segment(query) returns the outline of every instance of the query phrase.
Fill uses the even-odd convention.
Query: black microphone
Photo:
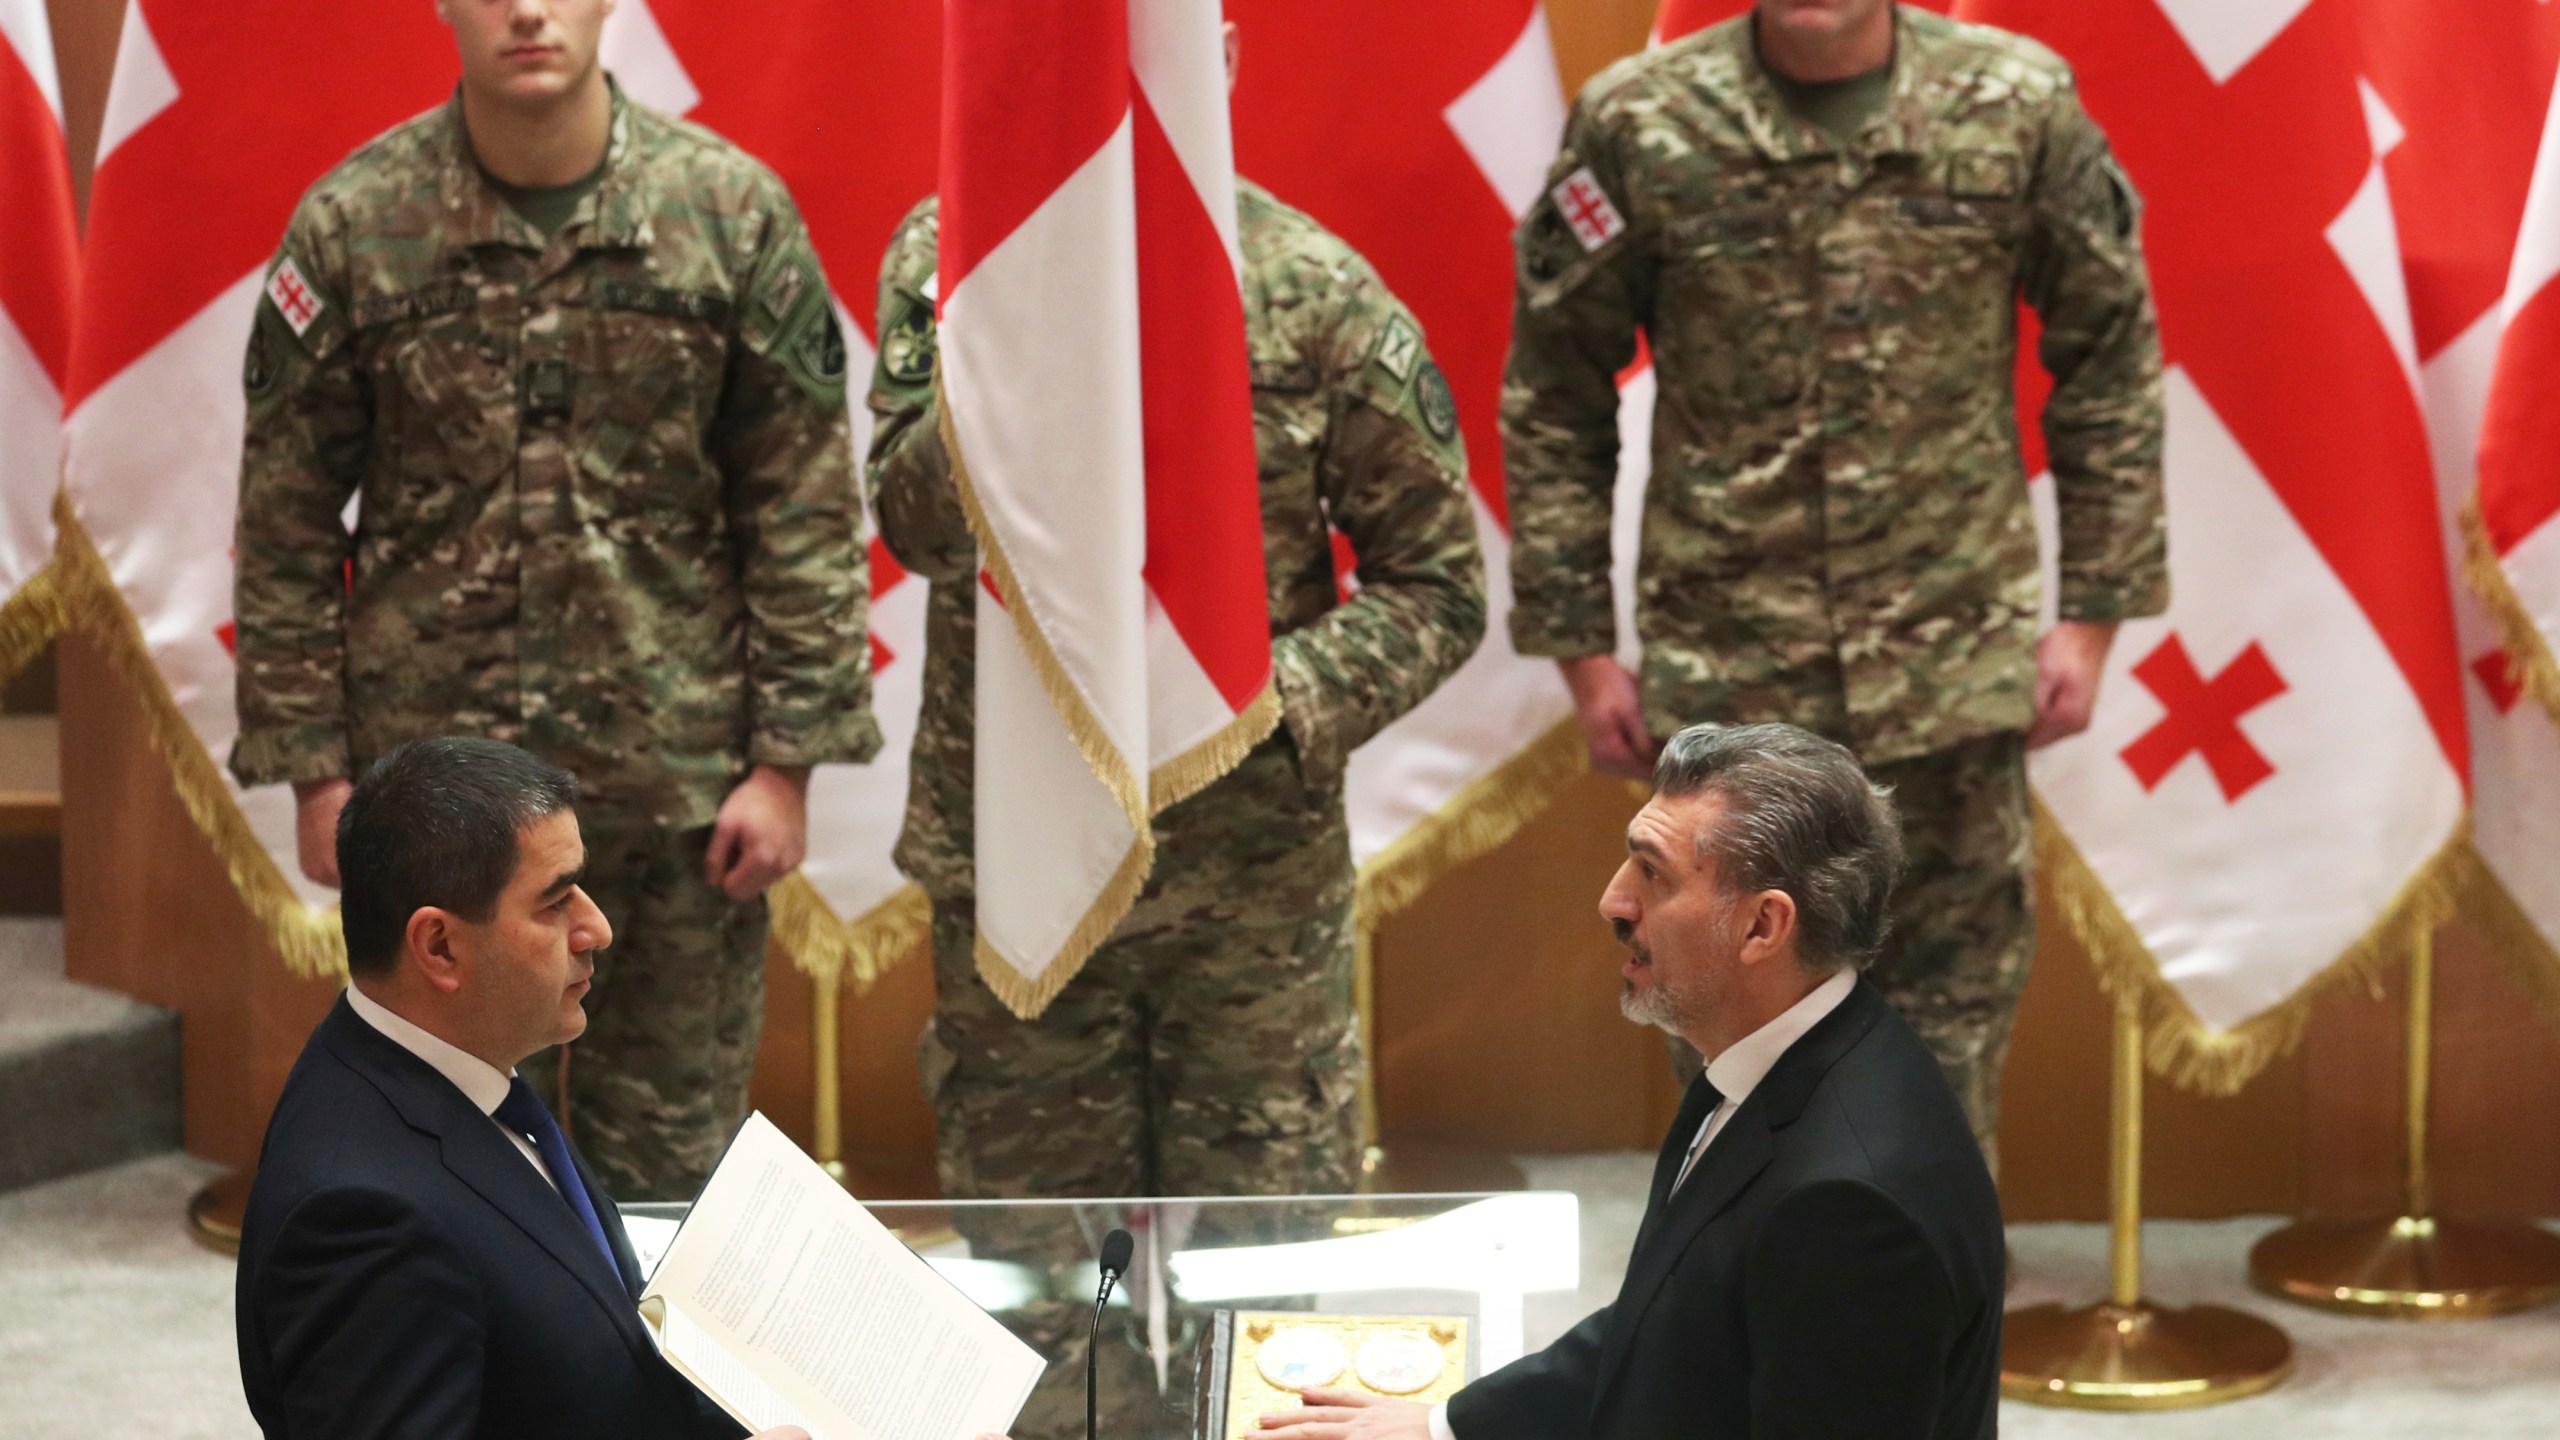
[[[1099,1339],[1099,1326],[1107,1300],[1117,1280],[1126,1272],[1134,1253],[1134,1238],[1124,1229],[1114,1228],[1105,1237],[1100,1250],[1100,1283],[1089,1333],[1086,1373],[1086,1440],[1096,1440],[1097,1394],[1097,1372],[1096,1361]]]

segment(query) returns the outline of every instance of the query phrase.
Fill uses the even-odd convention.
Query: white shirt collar
[[[366,995],[359,987],[350,984],[345,993],[352,1010],[370,1026],[435,1069],[465,1095],[482,1113],[493,1115],[510,1091],[510,1077],[476,1056],[437,1037]]]
[[[1777,1017],[1726,1049],[1704,1068],[1707,1080],[1723,1098],[1722,1109],[1734,1110],[1765,1077],[1784,1052],[1841,1003],[1858,982],[1855,970],[1844,965]]]

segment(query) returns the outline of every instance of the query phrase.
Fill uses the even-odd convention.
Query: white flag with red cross
[[[237,790],[220,763],[235,735],[231,546],[245,411],[241,366],[267,266],[302,190],[366,139],[445,98],[453,82],[453,45],[430,7],[294,7],[277,0],[132,0],[125,12],[94,168],[69,380],[65,487],[79,528],[64,535],[57,580],[143,699],[178,791],[251,906],[298,969],[323,974],[338,965],[337,928],[322,913],[335,895],[300,876],[289,787]],[[319,299],[305,288],[278,298],[312,316]]]
[[[983,560],[977,629],[975,889],[979,973],[1018,1014],[1038,1014],[1126,914],[1152,869],[1152,815],[1224,773],[1277,722],[1219,6],[1212,0],[952,0],[945,15],[939,285],[941,409],[945,438]]]
[[[273,0],[140,0],[127,9],[93,185],[87,253],[103,279],[83,293],[69,392],[74,411],[67,481],[81,528],[66,544],[65,584],[94,588],[104,603],[81,613],[131,617],[103,637],[141,688],[178,788],[253,908],[296,964],[322,971],[333,963],[335,931],[318,914],[335,896],[299,876],[287,788],[237,791],[218,762],[234,737],[230,544],[244,413],[240,375],[251,316],[265,284],[277,285],[280,312],[321,302],[290,268],[263,275],[300,191],[369,137],[445,99],[455,78],[452,40],[427,6],[385,14],[348,6],[306,16]],[[607,25],[604,62],[633,97],[664,111],[705,120],[774,165],[791,184],[851,320],[869,317],[875,259],[898,215],[931,185],[933,117],[900,94],[903,73],[933,66],[934,24],[810,3],[751,33],[707,0],[623,0]],[[875,766],[821,766],[811,781],[810,858],[775,894],[776,936],[813,971],[848,964],[859,981],[922,934],[923,904],[890,863],[917,703],[924,585],[905,576],[873,545],[875,699],[887,744]],[[863,326],[846,326],[853,369],[868,365]],[[315,45],[343,60],[315,70],[304,58]],[[877,147],[842,146],[847,130],[878,136]],[[851,167],[869,184],[832,184]],[[810,55],[834,56],[820,74]]]
[[[59,480],[62,392],[69,357],[77,243],[56,62],[44,0],[0,0],[0,378],[0,680],[33,655],[55,628],[57,612],[45,574],[54,546],[52,507]]]
[[[2075,64],[2082,96],[2147,202],[2144,235],[2168,362],[2167,480],[2172,610],[2121,627],[2090,731],[2035,755],[2032,774],[2048,821],[2042,858],[2064,913],[2110,980],[2148,994],[2155,1065],[2208,1091],[2234,1089],[2297,1037],[2314,989],[2394,955],[2444,910],[2462,828],[2469,747],[2455,628],[2388,157],[2401,132],[2368,83],[2352,0],[2252,0],[2209,7],[2144,0],[1967,0],[1956,13],[2034,35]]]
[[[900,218],[935,185],[940,18],[939,6],[869,7],[800,0],[769,5],[746,27],[723,0],[623,0],[607,22],[601,57],[628,94],[658,109],[705,124],[773,168],[791,189],[845,321],[850,376],[867,377],[872,364],[878,259]],[[916,947],[929,927],[928,905],[892,859],[908,796],[908,764],[921,701],[927,582],[904,571],[875,537],[868,544],[873,705],[884,741],[872,763],[818,765],[808,788],[808,854],[799,872],[773,891],[775,937],[803,968],[819,974],[842,969],[857,990]],[[870,422],[857,382],[851,413],[855,457],[867,452]]]

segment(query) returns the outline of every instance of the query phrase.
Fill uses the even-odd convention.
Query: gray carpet
[[[185,1199],[214,1171],[182,1156],[162,1156],[0,1197],[0,1430],[6,1440],[108,1431],[163,1440],[254,1440],[256,1432],[239,1397],[231,1330],[231,1264],[188,1240],[181,1219]],[[2298,1374],[2274,1393],[2210,1410],[2122,1417],[2004,1405],[2003,1431],[2024,1440],[2094,1437],[2128,1440],[2315,1440],[2423,1436],[2456,1440],[2544,1440],[2560,1434],[2560,1308],[2473,1324],[2407,1325],[2333,1317],[2262,1301],[2241,1280],[2242,1256],[2273,1221],[2163,1222],[2147,1228],[2150,1293],[2167,1304],[2206,1300],[2253,1309],[2285,1326],[2298,1345]],[[1582,1195],[1584,1294],[1532,1299],[1531,1343],[1551,1337],[1608,1297],[1632,1240],[1650,1156],[1524,1157],[1531,1185]],[[2096,1225],[2036,1225],[2012,1231],[2021,1277],[2015,1301],[2093,1298],[2104,1284],[2104,1234]]]

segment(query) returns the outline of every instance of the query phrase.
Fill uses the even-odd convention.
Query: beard
[[[1630,953],[1652,978],[1652,985],[1639,991],[1634,979],[1624,980],[1620,1004],[1622,1015],[1631,1022],[1677,1034],[1678,1006],[1660,972],[1653,968],[1653,957],[1648,946],[1630,943]]]

